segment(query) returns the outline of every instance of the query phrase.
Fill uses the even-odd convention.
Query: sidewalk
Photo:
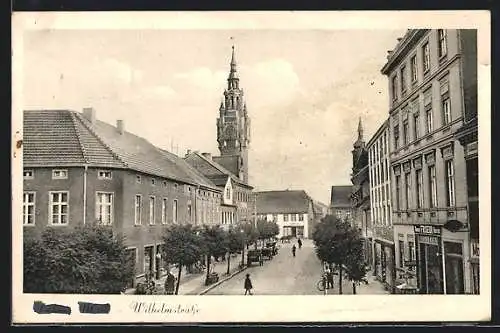
[[[390,292],[385,289],[382,283],[378,281],[371,271],[367,273],[368,284],[362,283],[356,286],[356,295],[373,295],[390,294]],[[342,295],[353,295],[352,282],[344,278],[342,281]],[[334,286],[333,290],[328,290],[329,295],[339,295],[338,280],[338,275],[335,275],[334,279]]]
[[[208,288],[216,284],[205,286],[206,270],[201,273],[191,274],[187,273],[185,268],[183,268],[179,289],[179,295],[197,295],[203,292]],[[241,254],[232,255],[230,262],[230,272],[227,276],[227,260],[216,262],[212,260],[211,265],[213,269],[212,271],[219,274],[219,281],[220,281],[242,269],[239,266],[241,262]],[[155,281],[160,294],[165,294],[164,289],[166,274],[160,279]],[[177,278],[178,274],[178,270],[173,268],[172,273]],[[246,250],[245,255],[246,257]]]

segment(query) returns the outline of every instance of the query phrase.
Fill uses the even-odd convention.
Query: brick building
[[[385,121],[374,134],[367,144],[369,160],[370,201],[371,213],[371,223],[373,235],[373,252],[374,256],[373,261],[373,273],[379,281],[383,283],[387,289],[393,291],[395,286],[394,240],[392,222],[391,194],[390,189],[390,167],[389,154],[390,150],[388,121]]]
[[[220,224],[219,204],[223,192],[214,184],[187,164],[182,158],[156,147],[147,141],[125,130],[123,121],[118,120],[116,127],[96,119],[95,109],[89,108],[82,113],[66,110],[55,110],[25,111],[23,120],[24,132],[23,162],[24,166],[23,224],[25,233],[39,233],[46,228],[66,228],[78,225],[96,223],[110,226],[117,234],[125,236],[125,241],[136,264],[136,273],[139,278],[147,271],[155,272],[163,268],[162,258],[156,255],[161,252],[163,231],[171,224],[195,223]],[[200,202],[209,202],[208,216],[200,216]]]
[[[353,164],[351,177],[352,187],[351,199],[353,219],[353,226],[360,230],[365,242],[365,260],[368,265],[373,266],[373,232],[371,222],[370,193],[369,171],[368,160],[368,152],[363,137],[363,130],[361,118],[358,125],[358,136],[353,146],[352,154],[353,156]]]
[[[394,50],[389,52],[387,62],[381,70],[389,79],[390,96],[389,121],[391,151],[390,155],[391,169],[393,219],[397,269],[412,276],[409,284],[414,284],[420,293],[435,294],[460,294],[474,292],[471,264],[471,235],[473,219],[469,218],[472,206],[467,194],[467,172],[464,148],[454,135],[464,124],[466,115],[470,106],[470,94],[474,94],[473,82],[477,82],[474,68],[477,64],[475,32],[466,30],[444,29],[418,29],[408,31],[399,41]]]

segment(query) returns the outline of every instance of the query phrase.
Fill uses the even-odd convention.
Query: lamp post
[[[242,236],[242,252],[241,265],[243,268],[244,264],[244,259],[245,243],[244,230],[242,229],[240,229],[240,232]]]

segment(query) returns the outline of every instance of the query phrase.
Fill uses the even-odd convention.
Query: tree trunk
[[[356,283],[354,282],[352,282],[352,286],[353,294],[356,294]]]
[[[342,265],[339,265],[339,294],[341,295],[343,294],[342,289]]]
[[[177,265],[179,266],[178,269],[178,274],[176,286],[175,295],[179,295],[178,294],[180,283],[182,268],[182,264],[180,263]]]
[[[231,253],[228,253],[227,264],[227,275],[231,274],[230,273],[230,265]]]
[[[206,280],[208,280],[210,271],[211,257],[211,255],[207,255],[207,267]]]

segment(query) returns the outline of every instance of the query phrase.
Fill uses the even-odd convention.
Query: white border
[[[16,148],[16,141],[22,139],[22,85],[23,31],[43,29],[260,29],[363,29],[450,28],[478,28],[478,50],[479,110],[480,190],[481,286],[481,295],[436,296],[432,295],[348,296],[258,296],[243,298],[236,296],[227,297],[213,296],[164,296],[48,295],[22,294],[22,224],[19,219],[14,219],[12,231],[13,279],[12,298],[13,322],[18,323],[124,322],[270,322],[338,321],[349,322],[392,321],[471,321],[489,320],[491,315],[490,254],[491,217],[490,212],[490,96],[491,92],[490,55],[490,15],[488,11],[385,11],[369,12],[365,11],[321,12],[254,12],[49,12],[40,13],[34,12],[14,13],[12,18],[13,66],[12,160],[13,198],[22,198],[22,150]],[[193,310],[186,314],[174,313],[147,314],[133,312],[132,304],[139,301],[166,302],[171,308],[179,306]],[[32,309],[34,300],[71,306],[72,315],[37,315]],[[77,301],[111,303],[111,312],[107,315],[93,315],[79,314]],[[13,216],[22,211],[22,200],[12,200]]]

